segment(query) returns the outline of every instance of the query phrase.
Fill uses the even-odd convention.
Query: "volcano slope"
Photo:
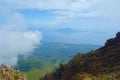
[[[84,54],[80,53],[75,56],[74,57],[73,59],[68,62],[68,64],[60,64],[59,68],[55,71],[46,75],[41,79],[39,80],[120,80],[120,32],[117,33],[115,38],[110,38],[112,39],[107,40],[104,46],[94,51],[88,52],[90,53]]]

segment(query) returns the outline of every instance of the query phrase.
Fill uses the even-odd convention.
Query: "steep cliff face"
[[[21,73],[17,70],[15,70],[10,66],[6,64],[1,64],[0,69],[0,80],[26,80],[25,75]]]
[[[94,51],[92,51],[87,54],[78,54],[67,64],[63,65],[61,64],[59,68],[54,72],[50,74],[46,75],[43,79],[40,80],[120,80],[120,32],[117,33],[115,38],[112,38],[108,40],[107,41],[103,47]]]

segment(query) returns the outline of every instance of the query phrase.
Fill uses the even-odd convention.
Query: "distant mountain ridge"
[[[101,47],[101,45],[97,45],[87,44],[89,45],[85,44],[71,44],[67,43],[55,42],[41,42],[41,44],[37,46],[37,48],[32,52],[32,56],[33,55],[44,57],[58,56],[65,55],[71,57],[75,55],[75,54],[80,52],[83,53],[89,52],[90,50],[94,50]]]
[[[120,32],[117,33],[115,38],[112,38],[108,40],[107,41],[105,45],[105,46],[102,47],[94,51],[92,51],[86,54],[78,54],[71,60],[70,61],[68,64],[60,64],[60,66],[56,71],[49,74],[44,77],[45,78],[39,79],[42,80],[120,80]]]

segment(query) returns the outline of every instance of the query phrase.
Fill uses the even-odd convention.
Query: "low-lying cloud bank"
[[[0,15],[1,19],[0,24],[0,64],[3,63],[7,63],[13,65],[17,62],[17,56],[20,54],[26,55],[30,53],[36,46],[37,45],[41,43],[39,42],[43,39],[42,38],[41,32],[38,31],[28,30],[29,29],[29,25],[26,22],[26,21],[22,15],[20,14],[15,10],[9,8],[5,6],[2,7],[4,8],[0,8]]]
[[[20,54],[26,55],[32,51],[36,46],[36,45],[40,43],[41,37],[40,38],[41,33],[36,31],[34,32],[19,32],[11,31],[7,32],[3,31],[0,31],[0,63],[5,63],[3,62],[8,63],[12,65],[15,64],[17,60],[17,56]]]

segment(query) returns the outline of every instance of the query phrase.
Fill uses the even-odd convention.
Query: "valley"
[[[27,74],[28,80],[38,80],[38,79],[43,77],[46,74],[56,70],[59,66],[60,62],[61,63],[65,64],[66,63],[71,59],[78,53],[80,52],[82,53],[86,53],[92,50],[94,50],[100,47],[100,45],[86,45],[72,44],[58,43],[60,42],[52,43],[48,42],[44,42],[39,45],[35,49],[31,54],[32,55],[30,55],[26,57],[22,55],[19,55],[18,57],[17,66],[16,64],[15,68]]]

